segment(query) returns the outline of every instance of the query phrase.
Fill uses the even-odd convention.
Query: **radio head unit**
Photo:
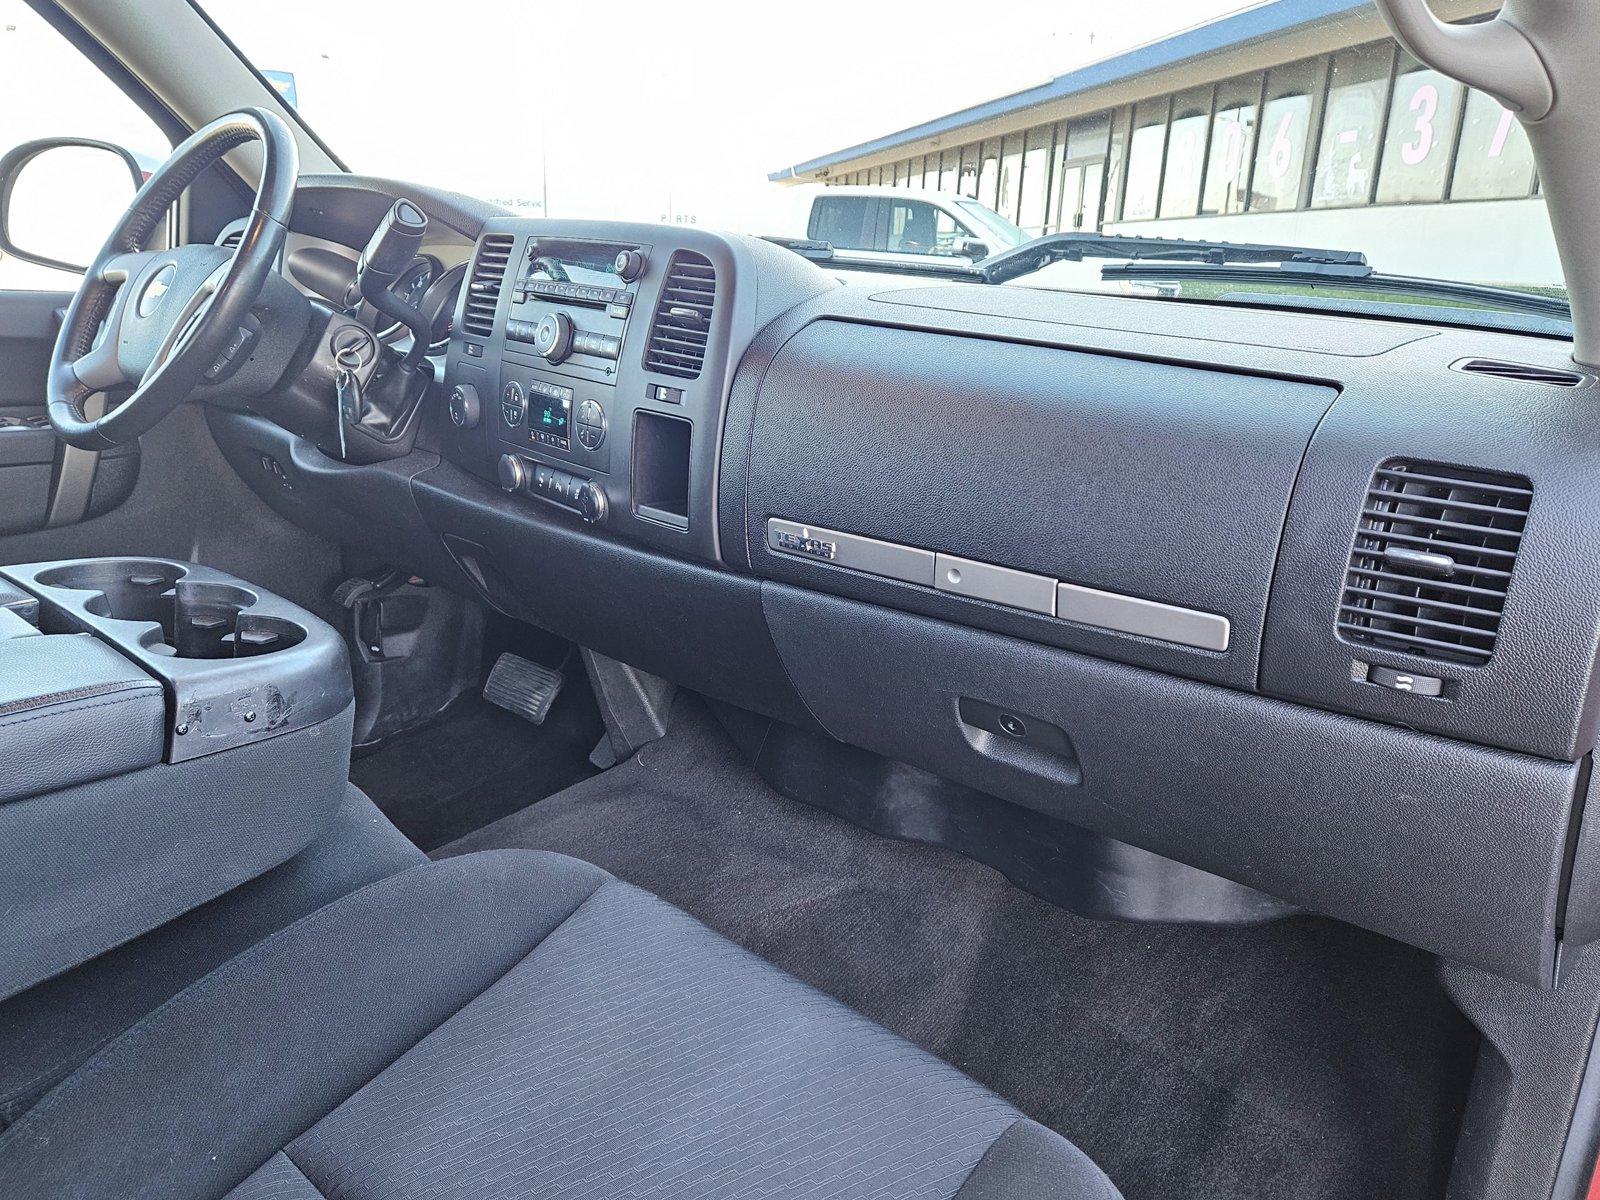
[[[622,343],[646,258],[645,249],[634,244],[537,237],[529,239],[515,278],[505,332],[508,352],[532,353],[553,365],[567,363],[568,369],[601,381],[610,381],[621,353]]]

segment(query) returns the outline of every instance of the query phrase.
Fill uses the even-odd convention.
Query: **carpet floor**
[[[672,733],[626,762],[475,831],[441,849],[439,856],[498,847],[546,848],[585,858],[687,910],[720,932],[967,1072],[1085,1149],[1132,1200],[1368,1200],[1442,1196],[1473,1062],[1476,1035],[1443,996],[1426,955],[1333,921],[1302,917],[1254,927],[1147,925],[1086,920],[1023,892],[996,872],[941,848],[886,839],[773,791],[741,758],[700,703],[686,698],[675,708]]]

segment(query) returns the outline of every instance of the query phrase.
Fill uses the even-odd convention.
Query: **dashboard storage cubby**
[[[30,597],[28,634],[0,642],[0,867],[0,1000],[156,927],[276,866],[309,844],[347,788],[353,703],[347,654],[339,634],[311,614],[265,591],[196,564],[145,558],[112,558],[0,568],[0,592]]]

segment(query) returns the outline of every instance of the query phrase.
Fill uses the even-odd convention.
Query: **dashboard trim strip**
[[[1226,616],[1065,582],[1001,566],[775,517],[767,518],[767,545],[774,553],[850,569],[1036,613],[1111,632],[1135,635],[1206,651],[1223,652],[1230,646],[1231,622]]]

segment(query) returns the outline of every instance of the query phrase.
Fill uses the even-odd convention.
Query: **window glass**
[[[154,123],[90,61],[25,4],[0,1],[0,154],[23,142],[47,137],[76,136],[109,142],[127,148],[148,172],[168,157],[172,147]],[[109,226],[85,240],[83,228],[105,223],[105,196],[71,186],[68,178],[89,162],[97,175],[131,200],[133,183],[112,157],[84,151],[57,151],[61,158],[39,161],[24,170],[14,202],[19,210],[19,227],[47,234],[50,245],[29,236],[30,247],[43,254],[60,246],[97,246],[111,231]],[[74,290],[82,280],[78,274],[31,264],[0,254],[0,289],[33,290]],[[48,236],[57,227],[62,237]]]
[[[1249,207],[1254,211],[1279,211],[1300,207],[1315,96],[1320,80],[1321,60],[1309,60],[1269,71],[1253,175]]]
[[[1130,113],[1126,107],[1112,112],[1106,180],[1107,195],[1106,220],[1113,220],[1120,216],[1122,183],[1126,173],[1127,136]]]
[[[1160,216],[1164,218],[1192,216],[1197,214],[1205,154],[1205,141],[1211,114],[1212,89],[1207,87],[1181,94],[1174,99],[1167,145],[1165,172],[1161,193]]]
[[[1160,184],[1168,105],[1166,98],[1159,101],[1141,103],[1136,108],[1128,158],[1127,181],[1122,214],[1124,220],[1138,220],[1156,217]]]
[[[872,245],[877,201],[867,196],[822,197],[815,202],[809,235],[812,239],[829,242],[837,248],[852,249],[871,249]]]
[[[1390,107],[1377,191],[1378,203],[1397,203],[1442,199],[1450,166],[1450,152],[1461,109],[1463,85],[1425,67],[1409,56],[1402,53]]]
[[[1017,215],[1024,140],[1021,134],[1012,134],[1005,138],[1002,151],[996,211],[1014,220]]]
[[[989,207],[995,207],[998,189],[1000,141],[991,139],[982,143],[981,152],[981,162],[975,198]]]
[[[959,179],[957,190],[960,195],[974,197],[978,195],[979,181],[979,163],[981,152],[981,145],[974,143],[962,147],[960,153]]]
[[[1392,43],[1377,43],[1334,55],[1314,176],[1312,207],[1327,207],[1368,203],[1377,166],[1379,133],[1385,110],[1393,55]]]
[[[1527,196],[1532,192],[1534,175],[1533,153],[1525,130],[1512,113],[1487,94],[1473,91],[1468,95],[1463,126],[1450,194],[1453,199],[1489,199]]]
[[[1023,158],[1021,193],[1017,222],[1030,236],[1037,236],[1044,232],[1047,215],[1046,209],[1051,167],[1050,159],[1053,141],[1053,126],[1040,126],[1029,131],[1026,138],[1026,148]]]
[[[922,169],[920,186],[925,190],[937,190],[939,183],[939,154],[926,154],[922,160]]]
[[[887,250],[904,253],[929,254],[936,252],[938,243],[937,212],[931,204],[910,200],[889,201],[889,213]]]
[[[1260,75],[1219,83],[1217,90],[1200,212],[1209,214],[1242,212],[1246,206],[1249,171],[1253,156],[1257,111],[1262,81]]]

